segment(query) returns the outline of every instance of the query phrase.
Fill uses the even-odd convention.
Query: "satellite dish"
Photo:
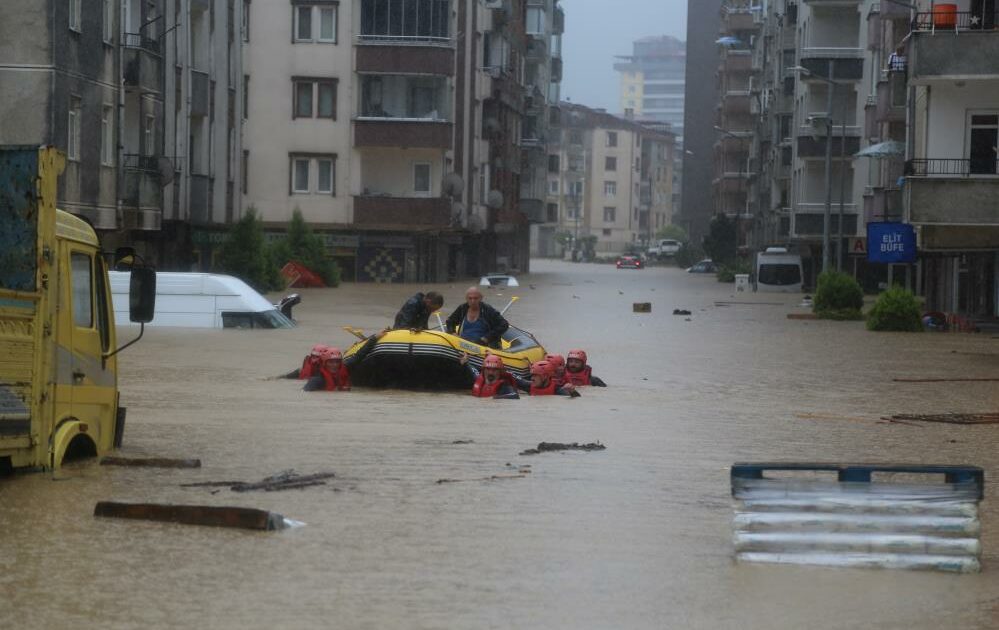
[[[442,194],[447,197],[460,198],[462,195],[464,188],[464,182],[461,176],[456,173],[452,172],[446,175],[442,182]]]
[[[504,202],[504,198],[502,193],[498,190],[493,190],[488,193],[487,198],[487,206],[492,209],[497,209],[502,208]]]
[[[172,183],[174,179],[175,172],[172,160],[164,156],[160,156],[157,160],[157,169],[159,173],[160,181],[160,185],[164,187]]]

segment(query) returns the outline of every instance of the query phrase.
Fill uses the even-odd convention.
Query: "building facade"
[[[641,250],[654,235],[655,230],[672,222],[674,137],[665,123],[642,123],[563,101],[561,105],[561,143],[550,147],[548,159],[548,185],[554,200],[549,210],[558,216],[554,247],[556,256],[569,256],[587,249],[586,241],[591,239],[594,255],[608,255]]]

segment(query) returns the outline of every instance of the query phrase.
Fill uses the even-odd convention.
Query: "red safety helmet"
[[[555,369],[564,368],[565,364],[565,360],[562,355],[554,354],[546,354],[545,360],[552,364]]]
[[[568,352],[567,357],[569,359],[578,359],[582,361],[584,365],[587,363],[587,355],[585,351],[581,349],[573,349]]]
[[[546,360],[541,360],[532,364],[530,370],[531,375],[552,375],[554,372],[554,368],[553,364]]]
[[[317,344],[312,347],[310,352],[310,356],[319,357],[324,355],[328,347],[324,344]]]
[[[342,351],[338,348],[334,347],[326,347],[323,357],[325,361],[337,360],[342,361],[343,357]]]
[[[483,362],[483,369],[503,369],[504,365],[500,357],[492,354],[485,355]]]

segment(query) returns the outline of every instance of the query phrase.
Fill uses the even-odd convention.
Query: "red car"
[[[644,264],[638,256],[630,255],[621,255],[616,262],[617,269],[628,268],[640,269],[644,268]]]

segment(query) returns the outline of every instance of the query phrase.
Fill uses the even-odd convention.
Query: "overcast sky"
[[[563,37],[564,72],[561,97],[583,105],[607,109],[618,114],[619,77],[613,68],[614,56],[631,54],[633,40],[647,36],[670,35],[684,41],[686,35],[686,0],[562,0],[561,4],[566,16],[565,33]]]

